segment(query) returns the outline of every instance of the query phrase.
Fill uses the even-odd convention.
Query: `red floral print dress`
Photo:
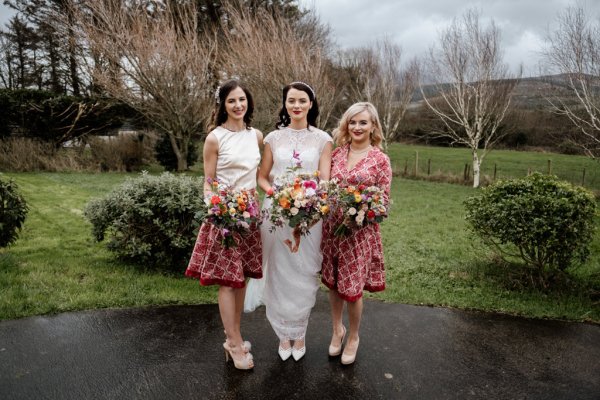
[[[321,245],[323,260],[321,275],[322,282],[329,288],[338,292],[341,298],[347,301],[353,302],[361,298],[363,290],[374,292],[385,290],[385,274],[383,250],[379,224],[369,224],[352,232],[349,236],[334,236],[335,228],[342,222],[342,214],[338,213],[325,221],[323,227],[323,239]],[[351,170],[347,170],[347,160],[349,144],[333,150],[332,161],[331,178],[337,178],[341,186],[356,185],[377,186],[384,190],[384,204],[388,207],[392,173],[389,157],[378,148],[373,147],[366,156],[355,165]]]

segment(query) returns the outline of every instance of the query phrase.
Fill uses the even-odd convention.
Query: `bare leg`
[[[350,327],[348,340],[344,349],[344,352],[342,356],[342,363],[344,360],[344,358],[354,361],[354,358],[358,349],[359,341],[359,331],[362,314],[363,306],[363,299],[361,298],[354,302],[348,302],[348,310]]]
[[[242,338],[240,332],[240,328],[239,321],[241,317],[236,316],[237,312],[236,304],[237,292],[241,289],[236,289],[225,286],[220,286],[218,294],[218,302],[220,314],[227,337],[226,345],[231,350],[230,355],[237,361],[241,363],[246,357],[242,347]]]
[[[344,305],[344,300],[339,296],[338,292],[334,290],[329,290],[329,300],[331,308],[332,324],[333,331],[330,346],[336,348],[340,347],[340,344],[343,338],[345,331],[342,321],[342,316]]]
[[[235,289],[235,325],[238,331],[240,331],[240,339],[241,337],[241,316],[243,311],[245,295],[246,291],[246,286],[243,288]]]

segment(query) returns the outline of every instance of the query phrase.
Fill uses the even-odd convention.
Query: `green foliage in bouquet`
[[[84,211],[84,215],[93,224],[93,234],[96,240],[101,241],[105,239],[106,232],[110,233],[108,248],[121,257],[141,265],[182,272],[195,244],[197,228],[194,218],[198,211],[203,208],[203,184],[201,179],[164,173],[159,176],[152,176],[142,172],[140,177],[128,180],[116,188],[104,198],[90,201]]]
[[[502,181],[483,189],[480,195],[468,198],[465,202],[467,212],[466,219],[473,231],[481,237],[485,243],[493,247],[506,262],[515,257],[522,259],[527,265],[534,268],[543,276],[549,276],[559,271],[563,271],[576,261],[583,262],[587,259],[594,231],[594,218],[596,211],[596,204],[593,194],[581,187],[574,186],[555,177],[536,173],[524,178]]]
[[[0,248],[7,247],[17,240],[19,230],[20,230],[26,218],[28,207],[25,200],[19,192],[16,184],[12,180],[6,181],[0,179]]]

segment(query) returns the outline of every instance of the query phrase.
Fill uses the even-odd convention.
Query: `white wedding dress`
[[[302,236],[298,252],[292,253],[284,242],[287,238],[293,241],[292,228],[285,226],[270,232],[272,225],[267,218],[261,226],[261,236],[263,248],[263,279],[251,279],[248,284],[245,300],[244,311],[250,312],[260,305],[265,304],[267,318],[280,340],[299,340],[304,339],[311,310],[314,306],[319,285],[318,274],[321,268],[322,256],[320,249],[322,234],[322,222],[318,223],[310,229],[310,234]],[[287,127],[271,132],[263,141],[270,146],[274,162],[269,176],[270,182],[276,182],[278,177],[285,175],[288,167],[294,167],[297,161],[293,157],[295,151],[303,164],[298,172],[314,173],[318,169],[320,156],[325,145],[333,140],[327,133],[316,128],[297,130]],[[270,209],[271,199],[264,199],[263,209]]]

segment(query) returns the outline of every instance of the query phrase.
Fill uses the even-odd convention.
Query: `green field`
[[[2,178],[11,177],[16,181],[30,206],[30,212],[19,240],[10,248],[0,250],[0,319],[11,319],[27,316],[95,308],[136,306],[156,304],[196,304],[216,301],[216,287],[199,287],[198,282],[183,277],[185,265],[181,267],[181,274],[171,275],[148,270],[116,260],[103,243],[94,243],[91,234],[91,226],[82,216],[83,207],[92,198],[102,196],[133,174],[41,173],[0,174]],[[583,266],[575,267],[570,272],[571,280],[553,289],[542,290],[522,285],[491,262],[489,252],[470,236],[465,229],[463,199],[478,192],[468,186],[395,178],[392,189],[393,204],[390,217],[382,224],[387,274],[387,290],[370,297],[396,302],[485,310],[536,317],[600,322],[600,228],[595,237],[590,260]],[[417,150],[423,155],[430,150],[432,159],[446,159],[445,165],[459,164],[460,154],[457,150],[394,145],[390,152],[393,160]],[[505,165],[513,165],[512,170],[517,172],[519,160],[536,160],[539,153],[498,152],[497,156],[506,157]],[[590,176],[598,176],[600,165],[592,162]],[[560,160],[569,160],[569,155],[555,158],[557,169]],[[579,163],[564,161],[564,165],[579,168]],[[596,224],[600,227],[600,216]]]
[[[562,179],[578,185],[584,184],[584,186],[597,192],[600,191],[600,161],[581,156],[575,156],[553,153],[531,152],[524,152],[509,150],[493,150],[484,159],[482,166],[482,177],[487,176],[491,181],[494,175],[494,166],[496,170],[496,179],[519,178],[525,176],[530,172],[540,172],[546,174],[550,166],[550,172]],[[419,174],[427,176],[429,162],[430,174],[443,173],[450,173],[462,177],[464,173],[465,164],[472,164],[471,151],[465,148],[446,148],[398,144],[394,144],[390,147],[389,152],[395,172],[403,173],[406,166],[408,174],[414,174],[415,164],[418,155],[418,166]]]

